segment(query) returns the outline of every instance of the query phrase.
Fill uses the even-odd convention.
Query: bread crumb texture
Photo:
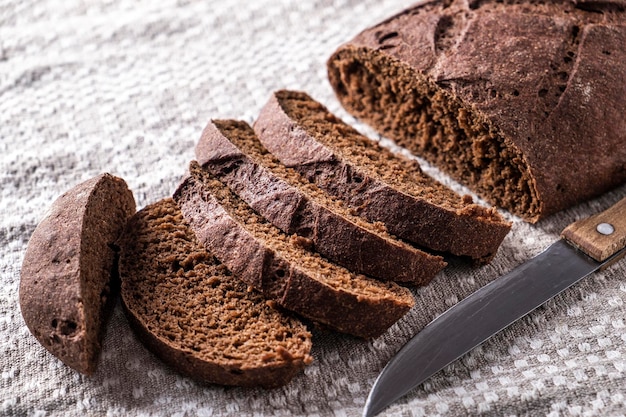
[[[121,251],[120,266],[122,300],[128,314],[145,343],[166,362],[189,376],[209,382],[231,385],[253,385],[272,386],[284,384],[310,362],[311,335],[298,319],[274,308],[266,302],[264,297],[233,276],[229,270],[201,246],[173,200],[165,199],[149,206],[138,212],[130,221],[120,242]]]

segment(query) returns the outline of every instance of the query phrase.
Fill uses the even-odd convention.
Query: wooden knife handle
[[[626,246],[626,197],[608,209],[600,213],[579,221],[574,222],[563,230],[561,237],[594,259],[600,262],[605,260],[622,249]]]

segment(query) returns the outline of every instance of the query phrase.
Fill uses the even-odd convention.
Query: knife
[[[595,271],[606,268],[626,254],[626,197],[604,212],[571,224],[564,229],[559,240],[535,257],[478,290],[437,317],[412,338],[386,365],[374,383],[365,405],[363,417],[372,417],[425,381],[431,376],[508,326],[532,311],[548,300]]]

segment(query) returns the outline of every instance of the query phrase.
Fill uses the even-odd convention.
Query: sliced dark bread
[[[321,188],[342,199],[360,214],[371,221],[383,221],[390,233],[429,249],[469,257],[479,262],[491,261],[511,225],[493,209],[474,204],[470,196],[462,196],[423,173],[417,162],[383,148],[334,116],[322,105],[304,93],[284,90],[276,92],[262,110],[254,126],[254,130],[264,146],[286,165],[294,168]]]
[[[427,254],[389,235],[382,224],[373,224],[354,214],[338,200],[304,179],[294,170],[286,167],[277,160],[262,146],[251,127],[247,123],[230,120],[211,121],[204,130],[196,149],[196,158],[200,164],[223,182],[258,213],[287,234],[295,234],[311,241],[312,249],[332,261],[354,272],[368,275],[380,279],[421,285],[427,283],[446,265],[442,257]]]
[[[104,330],[112,302],[117,294],[116,252],[114,244],[122,231],[127,219],[135,212],[135,201],[132,193],[123,179],[107,174],[103,174],[75,186],[57,199],[32,234],[22,263],[19,296],[21,312],[26,324],[32,333],[45,348],[67,365],[81,373],[89,375],[96,371]]]
[[[120,270],[122,303],[130,324],[141,340],[153,353],[179,372],[200,381],[225,385],[274,387],[286,384],[310,362],[311,336],[302,322],[269,306],[260,293],[248,290],[247,285],[237,278],[199,243],[173,200],[168,198],[148,206],[136,213],[130,220],[120,240]]]
[[[408,311],[415,303],[409,290],[391,282],[383,282],[350,272],[303,248],[302,239],[288,236],[255,212],[205,169],[194,161],[190,165],[190,172],[174,194],[174,198],[201,243],[236,275],[247,284],[261,291],[269,300],[273,300],[285,308],[338,331],[362,337],[375,337],[381,334]]]

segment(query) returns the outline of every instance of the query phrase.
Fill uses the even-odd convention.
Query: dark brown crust
[[[626,181],[626,102],[623,97],[626,86],[626,43],[625,6],[623,1],[598,1],[498,2],[489,0],[475,1],[432,1],[417,5],[363,32],[336,52],[328,61],[329,78],[341,102],[348,110],[400,144],[430,160],[495,204],[500,205],[532,222],[604,192]],[[454,155],[437,154],[422,143],[421,138],[390,122],[391,118],[372,114],[358,100],[366,100],[348,81],[356,63],[377,61],[397,74],[404,74],[414,80],[404,91],[417,91],[416,85],[429,85],[434,93],[446,98],[484,124],[499,141],[511,160],[526,180],[524,186],[525,204],[513,204],[504,197],[506,184],[494,189],[488,176],[499,177],[502,173],[474,170],[468,161],[456,161],[463,169],[454,169]],[[405,103],[421,98],[398,92],[397,103]],[[401,104],[385,103],[389,113],[402,113]],[[376,82],[388,83],[382,75]]]
[[[207,125],[196,148],[196,158],[200,164],[227,185],[256,211],[287,234],[296,234],[311,242],[315,251],[353,272],[365,274],[379,279],[423,285],[427,283],[446,265],[441,257],[428,254],[374,230],[374,226],[367,230],[331,207],[326,206],[303,187],[281,178],[280,173],[264,164],[262,160],[246,154],[232,142],[234,135],[254,137],[254,133],[248,123],[233,121],[214,121]]]
[[[390,283],[390,290],[385,297],[370,297],[330,286],[317,280],[314,272],[301,265],[290,262],[279,253],[268,247],[266,243],[255,239],[245,226],[233,219],[216,198],[206,188],[203,183],[212,176],[207,171],[203,171],[197,163],[191,163],[190,174],[175,192],[174,198],[200,242],[237,276],[283,307],[338,331],[366,338],[377,337],[385,331],[411,308],[414,302],[409,292]],[[353,275],[353,279],[367,279],[362,276]]]
[[[131,217],[119,242],[120,250],[120,269],[122,306],[131,326],[139,338],[150,351],[177,371],[200,382],[249,387],[259,386],[270,388],[285,385],[310,362],[311,336],[297,319],[272,310],[260,295],[251,293],[243,305],[255,308],[256,313],[276,319],[276,326],[286,327],[293,333],[287,338],[293,338],[291,351],[284,350],[284,355],[259,363],[257,358],[238,359],[225,356],[203,357],[199,346],[196,350],[182,347],[180,343],[167,338],[167,322],[150,323],[154,319],[141,313],[146,307],[145,300],[135,298],[138,286],[148,286],[157,283],[177,291],[175,281],[180,279],[179,271],[169,268],[172,258],[177,262],[181,258],[185,263],[185,273],[200,276],[199,281],[203,287],[193,289],[211,297],[208,302],[221,304],[230,301],[218,298],[224,292],[208,289],[215,285],[212,280],[218,273],[220,282],[238,292],[246,292],[245,285],[226,273],[227,269],[218,264],[211,255],[205,252],[193,236],[193,232],[184,223],[179,209],[171,199],[165,199],[146,207]],[[146,245],[146,235],[160,233],[159,245],[165,246],[170,245],[171,251],[164,251],[154,243]],[[280,351],[282,345],[274,339],[274,344],[260,347],[271,353]],[[245,334],[246,342],[259,344],[263,336],[256,338],[254,334]],[[211,331],[201,335],[206,339],[202,343],[210,346],[216,342],[211,337]],[[219,323],[227,317],[214,317],[218,327],[229,327],[228,323]],[[145,274],[164,275],[162,280],[144,278]],[[170,295],[163,289],[161,299],[167,302]],[[181,339],[191,339],[198,334],[182,334]],[[148,287],[143,290],[151,292],[156,289]],[[160,268],[170,272],[168,277],[166,272],[159,272]],[[270,308],[270,313],[262,310]],[[180,315],[184,318],[188,311]],[[301,336],[303,340],[294,340]]]
[[[57,199],[31,236],[22,265],[19,296],[21,312],[30,331],[43,346],[67,365],[81,373],[89,375],[95,371],[101,348],[101,342],[108,311],[116,295],[117,275],[114,270],[116,255],[113,245],[121,232],[127,219],[135,212],[135,200],[123,179],[107,174],[103,174],[76,186]]]
[[[389,232],[401,238],[432,250],[470,257],[480,262],[489,262],[495,255],[500,244],[510,229],[510,225],[504,221],[492,210],[473,204],[468,204],[460,210],[452,210],[438,206],[425,199],[411,196],[384,182],[367,171],[342,159],[303,128],[298,120],[294,120],[284,111],[279,97],[293,95],[310,98],[303,93],[280,91],[273,95],[261,111],[253,127],[264,146],[286,165],[294,168],[321,188],[342,199],[350,206],[358,208],[359,214],[370,220],[384,223]],[[358,183],[352,180],[355,176],[361,179]]]

